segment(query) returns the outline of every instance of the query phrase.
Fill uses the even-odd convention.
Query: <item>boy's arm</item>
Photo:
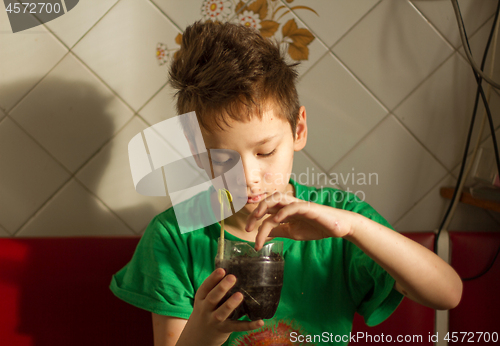
[[[351,231],[344,238],[357,246],[390,274],[396,280],[395,289],[409,298],[423,305],[440,310],[452,309],[458,305],[462,294],[462,281],[454,269],[434,253],[423,246],[400,234],[380,224],[361,215],[358,214],[351,226]]]
[[[152,318],[154,341],[154,346],[175,346],[187,322],[186,319],[177,318],[169,316],[165,316],[152,313]]]
[[[397,283],[395,287],[398,291],[419,303],[435,309],[451,309],[457,306],[460,300],[462,292],[462,281],[454,269],[434,253],[421,245],[402,235],[360,214],[350,211],[304,201],[276,191],[274,194],[262,200],[249,216],[245,229],[256,236],[255,247],[257,251],[262,247],[268,237],[283,237],[299,240],[314,240],[330,237],[341,237],[355,244],[393,277]],[[268,214],[272,214],[258,226],[257,222]]]

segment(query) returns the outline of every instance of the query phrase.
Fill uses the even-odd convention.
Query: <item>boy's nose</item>
[[[259,170],[251,165],[247,164],[243,164],[244,178],[243,176],[239,176],[237,177],[237,181],[239,185],[245,185],[250,188],[250,187],[254,186],[259,183],[260,179]]]

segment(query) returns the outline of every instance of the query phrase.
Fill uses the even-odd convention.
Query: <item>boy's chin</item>
[[[247,203],[236,213],[238,214],[242,214],[249,215],[252,211],[256,209],[258,205],[258,203],[256,204]]]

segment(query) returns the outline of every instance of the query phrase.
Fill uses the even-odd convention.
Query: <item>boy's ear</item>
[[[299,119],[297,123],[296,129],[296,133],[294,141],[294,151],[298,151],[302,150],[305,146],[307,141],[307,133],[306,110],[304,106],[301,106],[299,110]]]

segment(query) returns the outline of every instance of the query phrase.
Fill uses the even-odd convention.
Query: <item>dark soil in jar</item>
[[[234,311],[228,318],[232,320],[237,320],[247,314],[250,320],[268,319],[273,317],[277,309],[279,302],[283,283],[284,261],[281,255],[274,253],[267,257],[258,257],[240,256],[229,259],[225,259],[220,262],[216,259],[215,268],[221,267],[225,269],[226,275],[233,274],[237,279],[236,283],[221,301],[218,306],[222,305],[230,296],[236,292],[240,292],[244,295],[244,300]]]

